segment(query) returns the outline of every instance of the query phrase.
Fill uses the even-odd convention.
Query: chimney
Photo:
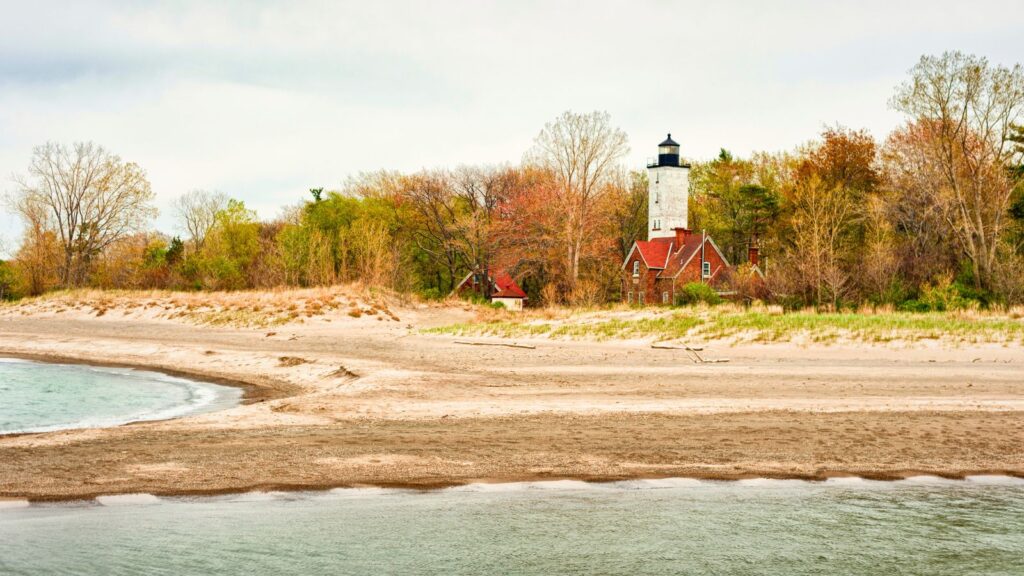
[[[759,266],[759,249],[756,243],[752,242],[748,248],[748,260],[752,266]]]
[[[682,247],[685,243],[688,237],[693,234],[690,229],[679,227],[673,228],[675,235],[675,243],[677,247]]]

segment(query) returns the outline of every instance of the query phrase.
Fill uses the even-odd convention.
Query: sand
[[[244,406],[173,420],[107,428],[0,437],[0,499],[60,500],[137,493],[171,495],[356,486],[438,487],[465,483],[559,479],[604,480],[669,477],[732,479],[759,477],[817,479],[846,476],[891,479],[922,475],[949,477],[986,474],[1024,475],[1024,351],[1018,345],[913,343],[809,345],[702,342],[704,358],[730,360],[726,363],[695,364],[683,350],[651,349],[649,341],[580,342],[543,339],[517,341],[535,348],[464,346],[460,341],[505,342],[509,340],[425,335],[421,328],[470,320],[474,313],[458,307],[394,306],[387,312],[352,316],[343,309],[328,310],[273,328],[211,327],[158,311],[163,307],[123,306],[115,302],[100,315],[88,308],[7,307],[0,312],[0,355],[143,367],[246,387]]]

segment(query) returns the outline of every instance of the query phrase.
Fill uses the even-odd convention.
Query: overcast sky
[[[880,139],[902,119],[886,105],[894,89],[921,55],[959,49],[1007,65],[1024,59],[1024,5],[1021,1],[829,2],[700,1],[696,2],[415,1],[309,2],[125,2],[0,0],[0,191],[12,191],[11,175],[25,171],[34,144],[91,140],[146,168],[162,212],[157,227],[175,233],[169,200],[193,188],[220,190],[245,201],[265,218],[305,197],[310,186],[338,187],[350,175],[382,168],[404,170],[472,163],[518,162],[543,124],[564,111],[606,110],[630,138],[629,166],[640,168],[669,130],[691,160],[712,157],[722,146],[736,153],[790,149],[815,137],[827,123],[867,129]],[[0,232],[12,244],[21,227],[4,207]]]

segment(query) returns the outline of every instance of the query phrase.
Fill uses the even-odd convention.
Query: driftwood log
[[[698,352],[703,351],[703,347],[699,347],[679,346],[666,344],[656,343],[651,344],[651,348],[658,349],[675,349]]]
[[[454,341],[455,344],[482,346],[496,346],[527,349],[535,349],[536,347],[532,345],[526,345],[515,343],[486,342],[457,341]]]
[[[700,347],[678,346],[667,344],[653,343],[650,348],[658,349],[683,350],[689,354],[694,363],[724,363],[730,361],[727,359],[717,359],[707,360],[697,353],[704,350]]]

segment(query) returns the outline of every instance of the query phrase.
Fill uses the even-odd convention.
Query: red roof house
[[[524,303],[528,298],[524,290],[516,283],[511,275],[505,269],[492,269],[488,279],[488,284],[483,283],[485,274],[481,271],[471,272],[459,283],[455,290],[458,294],[476,293],[486,297],[489,292],[489,301],[503,304],[507,308],[514,310],[521,310]],[[489,287],[489,291],[484,288]]]
[[[624,287],[623,292],[625,301],[632,304],[675,303],[676,293],[683,285],[693,282],[701,282],[716,286],[720,285],[730,269],[730,265],[721,251],[710,237],[702,233],[695,233],[685,228],[674,228],[674,236],[634,242],[622,266]],[[756,248],[752,257],[756,259]]]

